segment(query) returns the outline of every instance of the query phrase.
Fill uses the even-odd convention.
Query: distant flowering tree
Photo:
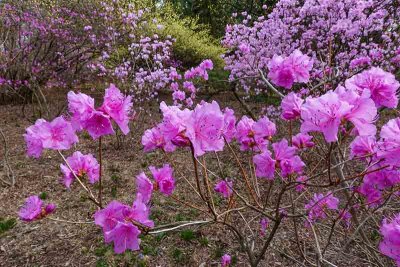
[[[71,87],[95,80],[115,83],[126,93],[132,96],[137,108],[141,109],[141,103],[157,98],[160,91],[165,91],[172,94],[176,102],[191,106],[202,81],[208,80],[208,71],[213,68],[213,63],[207,59],[197,67],[185,72],[179,69],[172,50],[173,36],[162,37],[163,26],[153,19],[148,9],[140,9],[132,4],[127,4],[123,1],[104,1],[91,0],[87,1],[68,1],[55,5],[45,6],[32,2],[0,3],[0,94],[19,96],[27,102],[39,102],[49,117],[44,89]]]
[[[399,16],[400,8],[397,1],[385,0],[371,1],[359,0],[355,1],[351,0],[307,0],[303,1],[289,0],[280,0],[269,15],[255,18],[245,12],[233,16],[243,18],[240,24],[227,25],[225,36],[222,43],[229,51],[223,56],[232,81],[239,80],[246,91],[253,90],[257,92],[269,89],[269,85],[263,78],[264,73],[277,86],[287,89],[301,89],[301,86],[307,84],[308,91],[326,91],[334,88],[352,75],[372,66],[377,66],[392,72],[399,69]],[[300,85],[293,87],[294,83],[300,83]]]

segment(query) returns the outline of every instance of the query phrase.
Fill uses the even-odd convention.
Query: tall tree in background
[[[165,0],[159,2],[172,4],[181,15],[188,17],[197,17],[200,23],[207,25],[210,27],[211,34],[216,37],[221,37],[224,35],[225,25],[233,22],[232,21],[231,14],[236,13],[246,12],[250,15],[257,16],[265,15],[265,11],[261,6],[266,5],[270,11],[278,0],[200,0]]]

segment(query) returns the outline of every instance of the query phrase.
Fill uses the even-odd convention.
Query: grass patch
[[[7,231],[11,230],[16,224],[16,220],[15,218],[5,219],[0,218],[0,234],[2,234],[6,232]]]

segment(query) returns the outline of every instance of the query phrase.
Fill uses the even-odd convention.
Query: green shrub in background
[[[199,24],[197,20],[188,18],[180,18],[171,6],[167,5],[158,9],[158,15],[159,23],[165,27],[159,33],[166,36],[169,35],[176,39],[176,41],[173,47],[173,53],[175,58],[182,62],[183,67],[191,67],[197,65],[205,59],[211,59],[214,63],[215,69],[223,69],[224,63],[220,56],[225,52],[224,48],[220,45],[220,41],[212,37],[209,30],[206,26]]]

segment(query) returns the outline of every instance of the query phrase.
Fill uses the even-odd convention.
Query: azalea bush
[[[164,32],[165,26],[160,24],[147,8],[143,8],[138,4],[121,1],[105,2],[93,0],[84,2],[76,1],[46,5],[34,2],[0,3],[1,24],[0,41],[2,45],[0,49],[0,82],[1,94],[19,96],[26,102],[39,102],[42,114],[45,110],[47,117],[51,117],[47,105],[45,89],[71,88],[85,84],[92,86],[102,82],[114,82],[125,92],[133,96],[133,100],[139,109],[143,103],[158,97],[160,91],[171,93],[177,90],[176,81],[180,80],[186,69],[180,68],[180,64],[173,52],[174,38]],[[180,81],[183,87],[183,82],[198,83],[201,79]],[[186,94],[193,93],[194,88],[186,89]],[[189,99],[180,93],[179,100]]]
[[[193,226],[213,226],[231,233],[234,241],[232,245],[239,245],[251,266],[258,266],[272,250],[295,262],[310,265],[326,264],[332,266],[343,264],[342,255],[352,254],[356,257],[367,257],[371,264],[381,265],[383,254],[399,263],[399,220],[392,207],[398,197],[400,166],[398,154],[400,150],[400,117],[388,119],[383,114],[383,108],[395,108],[398,103],[397,91],[400,85],[391,73],[378,68],[371,68],[346,80],[344,84],[319,96],[304,98],[293,92],[282,96],[280,118],[270,119],[266,115],[254,120],[245,116],[239,119],[230,108],[222,109],[217,102],[201,102],[189,109],[178,103],[171,105],[161,102],[162,121],[144,132],[141,140],[145,153],[160,149],[167,159],[163,166],[152,166],[136,175],[136,197],[131,206],[116,200],[104,204],[102,200],[102,164],[101,153],[103,136],[115,134],[113,123],[125,134],[129,134],[129,122],[133,119],[132,96],[125,96],[113,83],[106,89],[103,104],[97,108],[94,99],[82,93],[68,92],[68,114],[49,121],[40,119],[26,130],[27,155],[39,158],[45,149],[57,150],[63,162],[60,166],[65,186],[69,188],[72,183],[78,183],[87,193],[88,197],[99,209],[93,216],[95,224],[102,228],[105,242],[113,244],[115,253],[122,253],[128,250],[140,250],[140,237],[147,234],[156,234]],[[159,225],[150,219],[152,198],[156,191],[180,204],[183,209],[191,209],[198,212],[198,220]],[[20,211],[21,220],[31,221],[48,217],[55,211],[55,204],[46,205],[36,196],[30,196]],[[63,153],[79,141],[78,134],[85,130],[99,145],[99,158],[77,151],[66,157]],[[181,174],[188,166],[176,166],[172,154],[185,149],[192,159],[192,175]],[[184,74],[186,79],[206,75],[206,69],[212,67],[211,62],[206,62]],[[370,238],[372,229],[371,221],[383,217],[380,229],[381,236],[379,244]],[[303,65],[297,68],[300,80],[312,71],[304,58]],[[230,254],[226,254],[220,261],[225,267],[231,263]],[[193,192],[191,199],[184,199],[179,190]],[[97,195],[93,193],[91,184],[99,183]],[[231,158],[231,161],[220,161],[221,156]],[[360,248],[355,253],[350,247]],[[295,52],[292,57],[303,56]],[[378,130],[377,124],[384,125]]]
[[[332,1],[309,0],[305,1],[282,0],[277,3],[272,12],[264,16],[256,17],[246,12],[232,14],[235,18],[241,19],[241,23],[226,26],[226,33],[222,43],[228,50],[224,57],[226,65],[226,69],[230,71],[230,80],[239,82],[245,90],[258,92],[270,89],[262,78],[262,74],[266,75],[273,67],[270,62],[274,55],[290,57],[294,50],[298,49],[311,58],[314,64],[314,68],[310,75],[310,79],[299,80],[313,94],[333,89],[349,77],[373,66],[377,66],[395,72],[399,67],[399,25],[398,16],[400,9],[397,1],[384,0],[374,1],[352,1],[348,0]],[[297,80],[295,71],[291,70],[289,61],[282,58],[274,58],[285,66],[287,82],[274,84],[288,89],[292,87],[292,82]],[[301,90],[302,85],[296,87]],[[321,87],[320,83],[326,85]]]

